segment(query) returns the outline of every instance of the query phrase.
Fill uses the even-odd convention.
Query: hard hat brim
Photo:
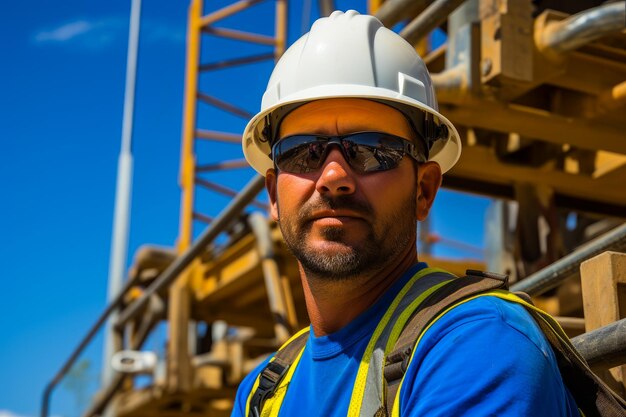
[[[458,132],[451,122],[437,111],[418,101],[384,88],[359,85],[343,84],[326,85],[305,89],[286,97],[272,100],[276,104],[263,110],[251,119],[244,130],[242,144],[244,155],[249,164],[260,174],[265,176],[268,169],[273,168],[273,163],[270,157],[270,145],[263,135],[266,124],[266,117],[281,107],[297,104],[304,104],[312,101],[336,98],[352,98],[369,99],[404,106],[412,106],[433,115],[448,127],[448,138],[435,141],[430,151],[429,161],[437,162],[441,166],[442,173],[448,171],[459,159],[461,151],[461,142]],[[278,93],[278,88],[273,89],[269,88],[265,95]]]

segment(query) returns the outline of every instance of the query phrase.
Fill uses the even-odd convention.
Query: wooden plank
[[[590,331],[609,324],[626,317],[626,254],[608,251],[582,263],[580,268],[586,331]],[[626,365],[611,369],[602,376],[613,389],[623,397],[626,392]]]

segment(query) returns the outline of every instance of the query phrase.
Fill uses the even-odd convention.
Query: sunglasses
[[[340,136],[326,136],[311,134],[299,134],[286,137],[281,139],[272,146],[271,156],[276,167],[281,171],[296,174],[302,174],[316,171],[321,167],[330,151],[330,145],[337,145],[343,156],[353,170],[360,174],[389,170],[397,167],[404,155],[408,155],[418,162],[426,162],[425,152],[407,139],[386,133],[378,132],[359,132]]]

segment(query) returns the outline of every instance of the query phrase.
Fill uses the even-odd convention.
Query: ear
[[[278,214],[277,191],[277,177],[276,173],[274,169],[270,169],[266,172],[265,181],[265,185],[268,195],[270,202],[270,215],[274,221],[278,221],[279,217]]]
[[[441,185],[442,179],[441,169],[438,163],[430,161],[419,165],[418,170],[418,186],[416,210],[417,210],[416,215],[418,221],[424,221],[428,215],[431,207],[434,202],[437,192]]]

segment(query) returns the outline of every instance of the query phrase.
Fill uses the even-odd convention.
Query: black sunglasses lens
[[[305,173],[313,171],[319,168],[323,161],[323,155],[326,145],[324,142],[320,141],[317,137],[308,135],[295,135],[282,140],[275,145],[273,154],[275,163],[278,168],[283,171],[293,173]]]
[[[359,173],[382,171],[395,168],[404,155],[403,139],[377,132],[362,132],[342,137],[337,140],[311,135],[295,135],[280,140],[273,148],[273,158],[277,167],[282,171],[299,174],[311,172],[320,168],[326,156],[328,146],[335,144],[341,147],[341,151],[347,161],[354,170]]]
[[[399,139],[377,132],[365,132],[349,136],[341,141],[344,143],[350,143],[343,146],[348,155],[350,166],[358,172],[363,173],[389,170],[395,168],[404,155],[403,146]]]

